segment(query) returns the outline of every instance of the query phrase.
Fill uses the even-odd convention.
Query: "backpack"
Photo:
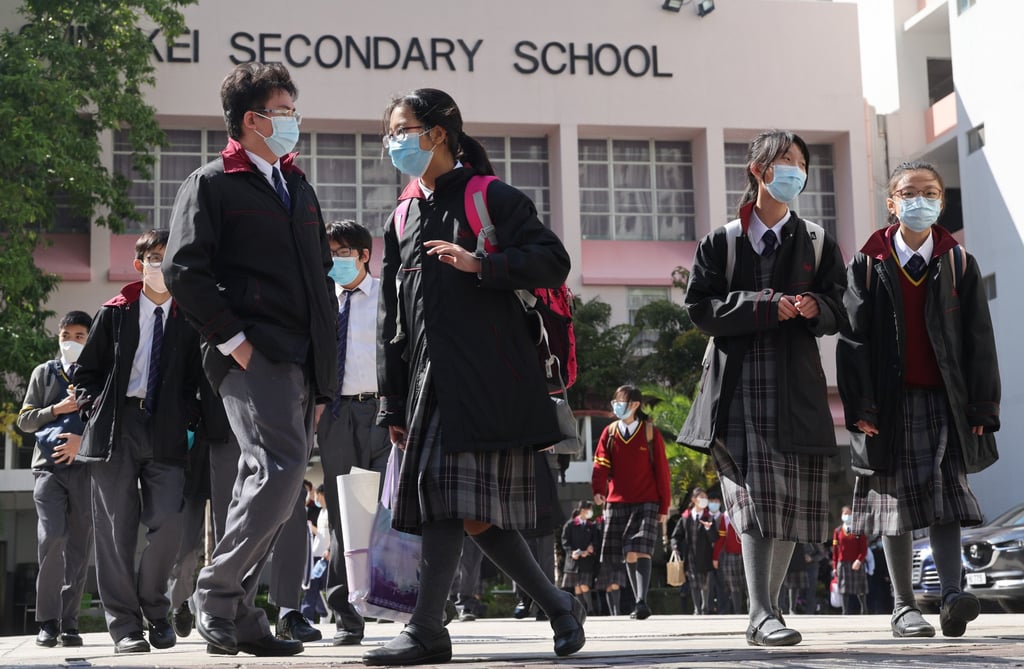
[[[563,392],[574,384],[577,376],[576,341],[573,326],[573,296],[569,288],[564,284],[557,288],[520,289],[515,291],[523,307],[541,366],[544,371],[549,393]],[[465,210],[470,228],[477,236],[476,254],[480,255],[498,250],[496,232],[486,204],[487,186],[498,178],[493,176],[475,175],[469,179],[465,191]],[[411,204],[411,198],[400,202],[393,213],[396,235],[401,239]]]

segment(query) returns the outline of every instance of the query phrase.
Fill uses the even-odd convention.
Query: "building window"
[[[986,296],[989,301],[996,299],[997,295],[996,278],[995,272],[983,277],[983,286]]]
[[[968,154],[973,153],[985,146],[985,139],[984,124],[981,124],[968,131],[967,135],[968,143]]]
[[[581,229],[583,239],[630,240],[693,240],[695,235],[695,215],[692,153],[690,143],[684,141],[585,139],[579,141],[579,178],[581,205]]]
[[[927,69],[929,96],[929,106],[933,105],[954,92],[954,85],[952,65],[951,59],[945,59],[929,58],[927,61]]]
[[[643,307],[651,303],[661,300],[670,300],[670,289],[667,287],[631,287],[627,289],[628,324],[633,325],[635,322],[635,318],[638,311]]]
[[[963,13],[975,5],[976,0],[957,0],[958,15]]]
[[[535,204],[541,221],[549,227],[550,203],[549,159],[547,139],[543,137],[531,138],[501,137],[482,137],[477,139],[485,147],[497,177],[515,187],[528,196]]]
[[[836,236],[836,207],[833,148],[827,144],[813,144],[808,146],[811,160],[807,182],[804,190],[790,207],[802,217],[822,225],[831,235]],[[748,145],[743,143],[726,143],[725,148],[726,192],[728,219],[733,219],[737,214],[738,204],[747,186],[747,171]]]

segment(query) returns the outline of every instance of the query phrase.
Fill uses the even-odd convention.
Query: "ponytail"
[[[469,164],[480,174],[490,176],[496,175],[485,148],[475,139],[463,132],[460,132],[457,139],[458,145],[458,149],[455,155],[462,161]]]

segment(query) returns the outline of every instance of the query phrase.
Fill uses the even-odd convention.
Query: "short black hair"
[[[323,484],[319,484],[316,488],[316,493],[318,493],[322,494],[325,492],[325,488]]]
[[[169,237],[169,231],[165,229],[160,230],[152,229],[142,234],[135,243],[135,257],[140,261],[144,259],[147,253],[155,248],[167,245]]]
[[[350,218],[326,223],[326,234],[329,240],[359,251],[367,250],[372,256],[372,237],[368,229]]]
[[[269,63],[249,62],[237,65],[224,79],[221,86],[221,97],[226,127],[230,138],[237,139],[241,138],[242,118],[246,112],[263,108],[275,91],[282,90],[288,93],[294,100],[298,98],[298,90],[292,80],[288,70],[282,63]]]
[[[311,490],[313,489],[313,485],[310,480],[305,479],[304,478],[303,483],[304,488],[310,489]]]
[[[93,319],[89,314],[83,311],[74,310],[67,313],[60,321],[58,325],[58,330],[63,329],[69,326],[83,326],[87,330],[91,329]]]

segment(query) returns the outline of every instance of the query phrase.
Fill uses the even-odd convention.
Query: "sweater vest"
[[[903,304],[905,330],[904,387],[938,388],[943,386],[942,376],[928,334],[925,318],[925,306],[927,279],[915,284],[901,267],[899,278]]]

